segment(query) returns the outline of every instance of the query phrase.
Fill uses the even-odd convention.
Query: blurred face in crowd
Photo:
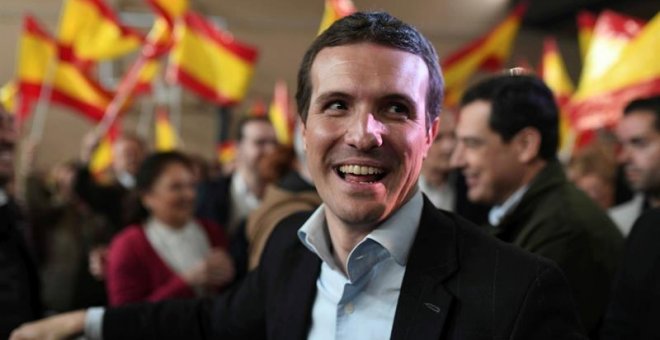
[[[173,162],[165,167],[148,191],[144,193],[142,197],[143,203],[147,208],[153,217],[171,226],[181,226],[193,218],[196,190],[196,183],[193,172],[191,169],[180,163]]]
[[[274,151],[277,144],[276,134],[272,124],[266,121],[254,120],[246,123],[242,128],[242,138],[238,145],[238,167],[257,174],[258,165],[262,158],[266,155]]]
[[[141,163],[144,158],[144,153],[145,151],[143,145],[138,141],[132,138],[121,137],[115,142],[113,148],[113,168],[117,173],[126,172],[130,174],[135,175],[137,172]]]
[[[457,139],[457,144],[452,157],[452,165],[461,169],[465,177],[468,188],[468,197],[470,201],[488,204],[501,204],[522,185],[521,178],[523,178],[522,167],[518,159],[519,153],[514,139],[508,142],[504,141],[501,136],[490,128],[489,123],[491,108],[490,101],[478,100],[466,105],[461,109],[456,131]]]
[[[575,184],[579,188],[583,191],[595,202],[604,209],[610,208],[614,203],[614,185],[606,179],[594,173],[590,173],[577,176],[571,179]]]
[[[17,137],[17,133],[13,116],[11,115],[0,104],[0,188],[6,185],[12,178],[14,174],[14,153]]]
[[[455,115],[450,112],[442,113],[439,119],[440,120],[439,131],[435,139],[428,152],[428,156],[423,164],[422,172],[427,182],[433,185],[441,185],[446,181],[447,177],[452,169],[450,162],[451,155],[455,147],[456,143],[455,126],[456,128]]]
[[[421,58],[410,53],[369,43],[358,43],[321,49],[313,62],[310,75],[312,90],[308,114],[303,130],[303,136],[307,154],[307,163],[317,189],[326,206],[326,218],[353,228],[369,229],[374,227],[387,218],[410,198],[415,191],[423,160],[437,133],[437,120],[430,127],[426,126],[426,98],[429,74],[427,67]]]
[[[619,160],[624,166],[626,177],[632,188],[639,191],[646,192],[660,193],[660,133],[655,127],[656,122],[654,112],[640,111],[632,111],[621,119],[616,131],[617,136],[621,145],[621,150],[619,156]]]

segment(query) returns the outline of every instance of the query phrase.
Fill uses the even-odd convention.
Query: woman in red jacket
[[[192,164],[183,154],[177,152],[156,153],[145,159],[136,177],[136,189],[139,196],[138,217],[139,223],[126,228],[114,238],[109,250],[106,277],[109,304],[118,305],[140,301],[156,301],[171,298],[189,298],[211,294],[231,282],[234,276],[233,263],[225,250],[228,241],[218,225],[194,220],[195,182]]]

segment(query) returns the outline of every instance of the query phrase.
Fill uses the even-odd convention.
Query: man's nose
[[[376,118],[375,114],[368,112],[354,114],[355,119],[353,119],[348,122],[347,131],[345,137],[348,144],[360,150],[368,150],[382,146],[382,135],[385,130],[384,124]]]

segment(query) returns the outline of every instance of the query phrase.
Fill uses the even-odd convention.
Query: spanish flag
[[[83,60],[109,60],[126,54],[139,48],[143,42],[143,37],[135,31],[121,24],[117,16],[110,7],[101,0],[65,0],[62,11],[57,37],[60,44],[66,48],[70,48],[77,57]]]
[[[336,21],[357,11],[354,5],[351,0],[326,0],[325,5],[323,17],[320,25],[318,33],[319,35],[332,25]]]
[[[184,17],[184,23],[175,26],[174,38],[175,42],[170,54],[170,60],[168,72],[168,79],[181,84],[202,97],[219,105],[229,106],[240,102],[245,96],[252,77],[258,53],[256,49],[238,41],[230,34],[221,30],[207,21],[200,15],[189,12]]]
[[[593,87],[609,70],[620,58],[621,54],[626,46],[642,29],[644,22],[612,11],[604,11],[598,18],[595,24],[591,41],[589,48],[585,57],[580,80],[578,87],[578,94],[583,93]]]
[[[102,174],[111,166],[113,157],[113,145],[119,134],[119,123],[115,122],[108,130],[102,138],[93,153],[89,165],[88,164],[89,170],[97,179],[101,178]]]
[[[16,111],[16,99],[18,95],[18,87],[15,81],[10,81],[4,85],[0,89],[0,105],[8,112],[14,114]]]
[[[660,64],[658,60],[657,52],[660,45],[660,13],[658,13],[639,33],[622,48],[617,59],[611,63],[610,67],[599,76],[593,78],[588,87],[581,84],[572,100],[570,107],[572,118],[576,123],[578,129],[584,130],[616,125],[626,104],[636,98],[660,94]]]
[[[279,143],[285,145],[291,145],[293,141],[293,132],[295,121],[293,115],[292,117],[289,101],[288,91],[286,82],[279,80],[275,86],[273,100],[271,103],[269,110],[269,119],[273,125]]]
[[[593,34],[594,27],[596,22],[596,16],[592,13],[588,11],[580,11],[577,16],[578,36],[578,42],[581,56],[582,60],[585,60],[588,51],[590,47]]]
[[[165,19],[168,24],[172,27],[176,24],[176,21],[183,17],[188,10],[189,6],[189,0],[147,0],[149,4],[158,15]]]
[[[540,71],[540,76],[552,91],[555,96],[560,112],[560,154],[566,158],[570,157],[572,151],[575,134],[570,121],[566,110],[566,106],[574,92],[574,86],[567,72],[563,59],[557,46],[555,37],[547,37],[544,42],[543,52]]]
[[[219,163],[225,165],[232,163],[236,157],[236,142],[233,140],[227,140],[222,142],[218,143],[217,151]]]
[[[70,55],[62,57],[60,47],[52,37],[43,29],[39,25],[33,17],[25,16],[23,32],[20,41],[17,74],[22,103],[18,113],[20,119],[25,119],[29,112],[31,104],[38,100],[44,86],[51,86],[50,100],[77,110],[90,119],[98,121],[103,117],[105,109],[113,97],[98,84],[87,76],[76,64],[76,60]]]
[[[166,108],[162,106],[159,106],[156,111],[155,124],[155,147],[156,151],[161,152],[170,151],[176,149],[178,144],[178,137],[175,129],[171,123],[169,114]]]
[[[146,44],[144,45],[139,58],[145,58],[144,62],[136,72],[138,72],[138,78],[132,94],[136,95],[150,92],[153,80],[157,77],[160,72],[162,67],[160,57],[171,49],[173,42],[173,33],[172,28],[163,17],[157,16],[151,29],[146,39]]]
[[[446,90],[454,94],[446,99],[451,101],[451,98],[460,98],[471,76],[479,70],[492,71],[496,71],[502,67],[508,58],[515,38],[517,34],[523,16],[527,8],[527,2],[523,2],[516,7],[506,18],[491,31],[487,34],[471,42],[467,45],[445,58],[442,64]]]

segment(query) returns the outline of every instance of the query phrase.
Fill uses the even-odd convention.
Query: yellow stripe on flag
[[[185,17],[185,24],[177,25],[175,29],[175,44],[170,53],[170,68],[168,72],[169,79],[180,83],[205,98],[221,105],[229,105],[237,103],[244,98],[253,75],[257,51],[253,48],[236,41],[230,34],[222,31],[200,16],[189,12]]]
[[[269,119],[273,125],[279,143],[285,145],[292,145],[293,139],[293,119],[290,112],[288,92],[286,82],[282,81],[278,81],[275,86],[273,100],[269,109]]]
[[[122,25],[118,20],[117,15],[101,0],[65,0],[57,38],[65,46],[71,47],[76,56],[85,60],[106,60],[115,58],[131,52],[141,46],[143,39],[139,34]]]
[[[324,11],[321,23],[318,32],[319,35],[325,31],[328,28],[336,21],[357,11],[354,5],[351,0],[326,0],[325,2]]]
[[[578,40],[581,57],[584,62],[589,49],[591,45],[596,18],[594,14],[590,12],[586,11],[582,11],[578,13],[577,21],[578,25]]]
[[[0,87],[0,105],[8,112],[15,114],[16,112],[16,97],[18,94],[18,87],[14,81],[11,81]]]
[[[159,107],[156,112],[155,129],[155,147],[157,151],[161,152],[170,151],[176,149],[177,145],[178,138],[175,130],[170,121],[169,115],[165,108]]]

